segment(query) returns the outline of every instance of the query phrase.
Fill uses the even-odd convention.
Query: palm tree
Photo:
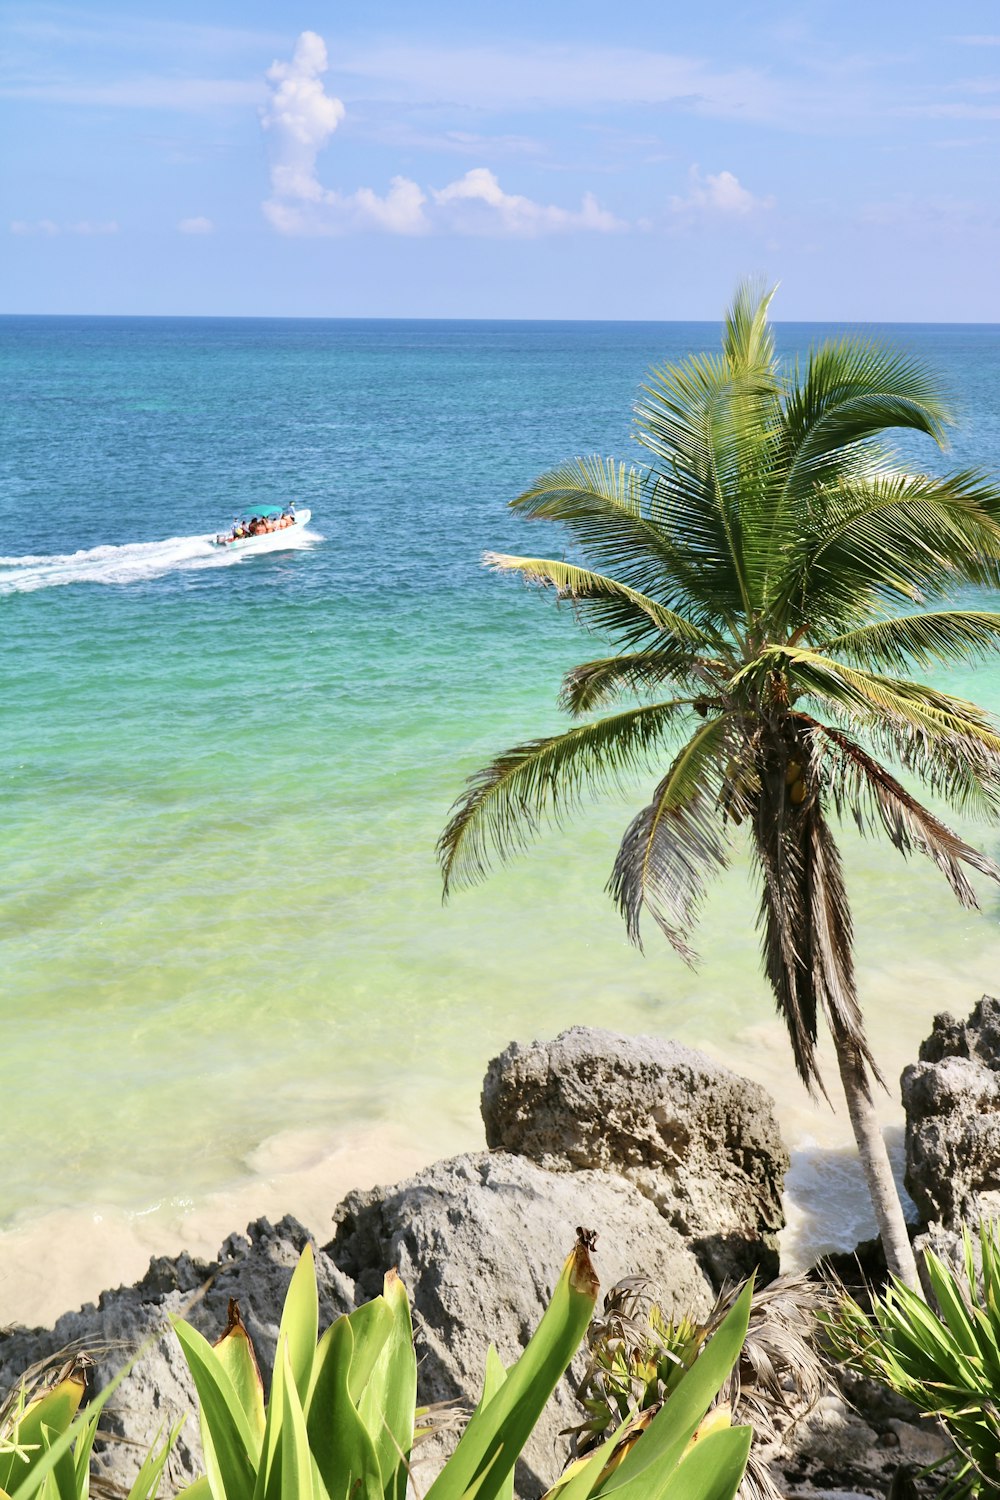
[[[970,470],[937,477],[908,471],[880,436],[893,427],[927,434],[943,448],[948,409],[931,375],[910,359],[855,338],[826,342],[789,370],[778,364],[767,313],[773,292],[746,283],[726,315],[721,355],[700,355],[652,372],[635,408],[634,436],[649,456],[641,469],[595,458],[576,460],[541,477],[511,504],[525,515],[564,525],[580,562],[486,554],[487,565],[554,588],[588,625],[612,637],[617,653],[577,667],[564,678],[560,703],[579,722],[560,735],[530,740],[501,754],[471,778],[438,843],[446,888],[474,881],[593,791],[670,760],[649,801],[627,827],[608,885],[635,943],[645,909],[683,959],[694,961],[689,939],[711,876],[727,866],[739,827],[759,878],[763,962],[803,1082],[824,1092],[815,1048],[820,1011],[832,1035],[847,1103],[891,1272],[916,1287],[916,1269],[873,1102],[873,1082],[883,1083],[866,1038],[853,969],[851,916],[831,820],[850,815],[864,832],[883,831],[904,856],[916,850],[934,862],[963,906],[978,905],[967,869],[1000,879],[1000,869],[916,799],[907,783],[917,782],[958,810],[994,817],[1000,810],[1000,734],[982,708],[904,676],[913,666],[963,661],[1000,644],[1000,614],[977,609],[918,609],[964,584],[1000,586],[1000,489]],[[593,717],[627,695],[639,703]]]

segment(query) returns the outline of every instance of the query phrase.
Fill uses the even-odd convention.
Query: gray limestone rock
[[[479,1398],[487,1344],[492,1341],[507,1366],[517,1358],[539,1322],[575,1237],[577,1224],[599,1232],[594,1263],[605,1291],[623,1275],[639,1273],[654,1280],[666,1307],[700,1314],[712,1304],[712,1289],[691,1250],[638,1189],[618,1175],[597,1169],[554,1174],[521,1157],[486,1152],[439,1162],[397,1187],[352,1193],[337,1210],[337,1235],[325,1250],[344,1273],[356,1282],[359,1301],[378,1293],[385,1270],[396,1265],[414,1300],[421,1401],[458,1400],[469,1406]],[[529,1446],[519,1472],[520,1493],[540,1493],[560,1472],[568,1451],[559,1431],[580,1422],[582,1414],[567,1380],[562,1382]],[[439,1459],[440,1448],[426,1452]]]
[[[745,1275],[760,1265],[765,1276],[778,1273],[776,1235],[784,1223],[780,1197],[788,1159],[767,1091],[684,1045],[646,1036],[628,1037],[601,1030],[573,1027],[550,1042],[514,1043],[490,1063],[483,1086],[482,1109],[488,1144],[529,1158],[552,1172],[600,1169],[625,1178],[654,1203],[667,1222],[688,1240],[716,1285]]]
[[[906,1185],[924,1220],[956,1232],[964,1221],[1000,1212],[1000,1000],[984,996],[964,1023],[945,1013],[935,1018],[932,1033],[920,1047],[920,1061],[904,1069],[901,1082],[906,1119]]]
[[[134,1286],[105,1291],[97,1301],[60,1317],[52,1329],[12,1330],[0,1339],[0,1388],[11,1389],[30,1366],[70,1346],[90,1352],[96,1358],[91,1375],[91,1391],[98,1392],[144,1344],[153,1339],[110,1402],[101,1429],[115,1437],[98,1445],[94,1463],[103,1480],[127,1488],[162,1425],[188,1415],[169,1462],[166,1488],[175,1490],[201,1473],[201,1450],[194,1388],[177,1341],[167,1324],[171,1314],[182,1314],[211,1340],[225,1329],[229,1297],[237,1297],[266,1379],[273,1361],[282,1306],[291,1275],[309,1236],[295,1220],[287,1216],[274,1226],[262,1218],[248,1227],[247,1236],[230,1235],[213,1264],[194,1260],[187,1255],[154,1258],[145,1277]],[[352,1287],[326,1256],[317,1254],[317,1269],[323,1325],[353,1306]]]

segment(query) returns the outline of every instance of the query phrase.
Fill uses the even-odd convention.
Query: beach
[[[0,320],[0,372],[18,421],[3,457],[0,604],[9,649],[0,667],[4,698],[2,943],[6,1189],[0,1244],[0,1322],[42,1320],[142,1270],[151,1252],[215,1253],[221,1238],[260,1214],[294,1213],[321,1237],[347,1188],[396,1179],[438,1156],[483,1144],[476,1099],[486,1062],[510,1040],[552,1035],[574,1023],[676,1037],[766,1085],[798,1161],[791,1215],[799,1245],[851,1245],[863,1227],[842,1155],[850,1138],[845,1111],[811,1102],[798,1082],[757,963],[756,899],[738,862],[708,902],[693,973],[651,934],[645,957],[631,948],[603,887],[628,816],[649,784],[592,809],[483,886],[442,905],[432,846],[465,776],[498,750],[559,726],[555,699],[563,670],[602,651],[566,610],[479,567],[484,548],[562,555],[557,531],[516,521],[504,505],[543,468],[579,452],[628,452],[628,408],[647,364],[716,342],[714,325],[398,323],[11,318]],[[1000,981],[1000,905],[986,888],[981,913],[961,912],[937,874],[851,833],[844,839],[857,931],[860,987],[875,1055],[892,1085],[941,1008],[963,1013]],[[1000,468],[1000,331],[936,326],[883,330],[942,370],[956,391],[961,423],[949,462]],[[220,559],[206,541],[250,499],[312,507],[310,533],[286,554]],[[994,664],[932,680],[1000,710],[1000,670]],[[779,326],[784,352],[806,349],[822,328]],[[899,1130],[899,1104],[887,1099],[883,1118]],[[996,855],[995,829],[974,836]]]

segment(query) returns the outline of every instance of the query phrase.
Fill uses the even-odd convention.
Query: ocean
[[[796,1161],[789,1206],[800,1251],[849,1242],[867,1226],[843,1111],[810,1101],[798,1083],[758,967],[753,893],[739,861],[709,901],[695,974],[651,936],[645,957],[630,948],[604,887],[621,830],[652,778],[627,797],[599,803],[483,885],[442,905],[433,845],[465,776],[501,748],[559,727],[555,698],[564,669],[602,650],[552,598],[482,569],[483,549],[560,555],[560,533],[510,514],[505,503],[543,469],[578,453],[630,454],[630,407],[647,367],[718,343],[717,324],[440,322],[3,317],[0,321],[0,622],[2,1092],[5,1191],[0,1211],[0,1322],[4,1322],[4,1243],[16,1316],[49,1309],[42,1292],[22,1306],[10,1260],[37,1236],[141,1233],[142,1248],[178,1248],[210,1206],[296,1207],[295,1185],[336,1157],[345,1180],[482,1144],[477,1094],[487,1060],[510,1040],[551,1035],[574,1022],[679,1038],[758,1078],[774,1092]],[[984,889],[982,913],[961,912],[935,872],[845,834],[862,992],[875,1051],[892,1079],[943,1007],[963,1012],[1000,980],[1000,899]],[[933,325],[867,330],[924,358],[953,390],[959,418],[951,454],[909,444],[922,463],[1000,467],[1000,328]],[[256,556],[215,551],[207,540],[246,505],[298,501],[314,514],[290,549]],[[935,679],[1000,711],[1000,662]],[[782,352],[803,352],[831,328],[779,325]],[[898,1137],[899,1100],[889,1098],[884,1119]],[[975,834],[997,856],[1000,833]]]

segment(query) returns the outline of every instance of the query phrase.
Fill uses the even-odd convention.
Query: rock
[[[421,1401],[461,1400],[469,1406],[479,1399],[487,1344],[492,1341],[507,1366],[518,1357],[539,1322],[580,1224],[596,1230],[599,1236],[594,1262],[605,1291],[625,1274],[639,1273],[654,1280],[667,1308],[701,1314],[712,1304],[712,1289],[697,1260],[677,1231],[666,1224],[651,1201],[620,1175],[598,1169],[553,1174],[521,1156],[484,1152],[438,1163],[396,1187],[352,1193],[337,1210],[337,1233],[325,1252],[356,1285],[359,1301],[378,1293],[385,1270],[395,1265],[411,1293],[416,1313]],[[549,1405],[519,1467],[519,1493],[539,1493],[560,1474],[568,1449],[559,1432],[583,1419],[569,1381],[563,1381]]]
[[[488,1145],[524,1156],[552,1172],[607,1171],[630,1181],[689,1242],[715,1284],[745,1276],[760,1265],[764,1277],[778,1274],[777,1233],[784,1224],[780,1195],[789,1160],[774,1114],[773,1103],[765,1090],[681,1044],[644,1036],[632,1037],[574,1026],[551,1042],[513,1043],[489,1065],[482,1092],[482,1110]]]
[[[266,1379],[273,1361],[282,1306],[290,1276],[309,1237],[307,1231],[289,1216],[274,1226],[262,1218],[248,1227],[247,1236],[230,1235],[215,1263],[197,1262],[184,1253],[175,1259],[155,1256],[145,1277],[134,1286],[103,1292],[98,1302],[62,1316],[51,1330],[15,1330],[0,1339],[0,1386],[10,1389],[31,1365],[71,1345],[93,1354],[92,1391],[97,1392],[151,1337],[156,1339],[115,1394],[102,1420],[102,1430],[126,1440],[101,1443],[95,1454],[95,1466],[102,1479],[127,1489],[161,1426],[188,1415],[169,1462],[166,1488],[178,1489],[202,1472],[196,1395],[174,1333],[156,1338],[171,1314],[182,1314],[211,1340],[220,1336],[225,1326],[229,1297],[237,1297]],[[322,1324],[354,1306],[351,1286],[325,1255],[316,1254]]]
[[[948,1451],[948,1445],[934,1428],[918,1422],[914,1411],[911,1422],[894,1418],[871,1426],[839,1396],[834,1394],[824,1397],[787,1432],[783,1446],[770,1465],[779,1492],[789,1500],[870,1500],[873,1495],[895,1499],[924,1492],[913,1484],[924,1464],[941,1460]]]
[[[906,1185],[924,1220],[954,1231],[965,1221],[1000,1212],[1000,1000],[984,996],[963,1024],[947,1014],[936,1016],[931,1034],[920,1047],[920,1061],[904,1069],[901,1093],[906,1114]]]

